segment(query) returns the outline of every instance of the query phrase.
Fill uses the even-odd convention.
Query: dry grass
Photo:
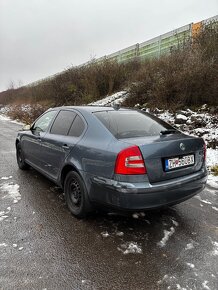
[[[211,173],[212,171],[213,175],[218,176],[218,165],[213,166],[211,169]]]
[[[14,105],[10,108],[12,109],[6,114],[10,117],[15,120],[18,120],[26,124],[30,124],[47,109],[45,106],[39,105],[32,106],[30,105],[22,106],[24,105]]]

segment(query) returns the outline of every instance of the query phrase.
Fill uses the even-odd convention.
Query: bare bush
[[[150,106],[168,107],[198,106],[207,103],[210,105],[218,105],[218,98],[217,94],[218,90],[218,32],[217,25],[212,24],[203,28],[201,32],[194,38],[192,42],[189,40],[171,51],[170,55],[166,55],[162,56],[158,59],[140,60],[135,60],[125,63],[119,63],[115,61],[111,61],[106,58],[102,62],[92,61],[87,65],[79,67],[73,67],[54,77],[31,87],[23,87],[16,89],[12,88],[4,92],[0,93],[0,103],[5,104],[11,103],[20,104],[25,103],[40,104],[44,106],[79,105],[90,103],[115,92],[126,88],[130,88],[130,97],[126,99],[125,105],[129,106],[133,106],[137,103],[150,103]]]

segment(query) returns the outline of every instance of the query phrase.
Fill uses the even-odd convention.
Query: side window
[[[63,135],[67,135],[72,124],[74,119],[75,119],[76,115],[76,113],[72,111],[67,111],[64,110],[60,111],[53,124],[50,133],[52,134]]]
[[[71,127],[69,132],[69,136],[80,137],[83,132],[85,128],[85,126],[84,122],[79,115],[77,115]]]
[[[32,130],[39,132],[45,132],[49,126],[56,112],[57,111],[50,111],[46,113],[37,120],[33,126]]]

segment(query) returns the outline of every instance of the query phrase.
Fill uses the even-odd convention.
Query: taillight
[[[115,169],[115,174],[120,174],[131,175],[136,174],[134,175],[141,174],[146,174],[146,169],[142,155],[140,149],[136,146],[131,146],[121,151],[118,155],[116,160]]]
[[[206,160],[206,152],[207,146],[205,142],[204,145],[204,149],[203,147],[204,157],[205,162]]]

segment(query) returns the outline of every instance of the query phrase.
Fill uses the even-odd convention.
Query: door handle
[[[63,147],[61,148],[65,149],[69,149],[70,147],[66,144],[65,144],[61,146]]]

